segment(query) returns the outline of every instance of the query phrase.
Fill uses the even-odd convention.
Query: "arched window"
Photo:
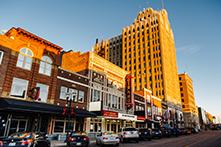
[[[52,61],[50,57],[46,56],[43,56],[41,61],[40,64],[39,73],[44,74],[50,76],[51,74]]]
[[[21,51],[20,52],[18,57],[17,64],[16,66],[19,67],[29,70],[31,69],[32,63],[33,52],[29,49],[27,48],[23,48],[19,50]]]

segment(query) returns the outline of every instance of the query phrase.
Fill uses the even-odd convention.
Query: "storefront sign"
[[[143,116],[137,116],[137,120],[145,120],[145,117]]]
[[[92,75],[92,81],[100,84],[104,84],[104,75],[98,74],[100,73],[93,72]]]
[[[118,113],[118,118],[121,119],[129,120],[133,121],[137,120],[137,116],[136,115],[126,114]]]
[[[125,89],[126,97],[126,107],[127,109],[131,109],[133,106],[133,98],[132,83],[132,77],[129,73],[126,77],[126,91]]]
[[[109,111],[103,110],[103,116],[105,117],[109,117],[118,118],[118,112]]]

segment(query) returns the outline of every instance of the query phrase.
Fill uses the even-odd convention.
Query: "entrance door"
[[[116,133],[116,127],[117,129],[116,124],[117,123],[112,123],[111,126],[111,131],[115,133]]]
[[[9,131],[8,135],[9,135],[16,132],[22,132],[26,131],[27,127],[27,120],[13,119],[12,119],[10,124]]]

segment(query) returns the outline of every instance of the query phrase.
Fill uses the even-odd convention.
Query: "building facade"
[[[55,98],[57,69],[59,65],[58,59],[60,52],[62,48],[56,45],[20,28],[11,28],[9,31],[2,35],[0,35],[1,55],[1,66],[0,70],[1,74],[0,83],[0,114],[4,121],[4,127],[1,131],[1,136],[6,136],[12,133],[20,131],[43,131],[47,132],[48,126],[48,120],[50,122],[49,113],[57,108],[52,106]]]
[[[96,43],[93,48],[94,48],[94,52],[100,56],[111,62],[120,67],[122,67],[122,35],[117,35],[119,36],[116,36],[107,40],[103,40],[99,43],[98,44],[98,40],[97,38]]]
[[[172,126],[174,126],[176,121],[182,114],[181,100],[179,87],[178,72],[176,60],[176,52],[174,38],[172,30],[169,23],[168,16],[166,10],[157,11],[152,9],[153,8],[149,8],[139,13],[132,25],[122,28],[122,68],[127,71],[131,72],[134,77],[134,90],[140,90],[144,88],[151,89],[153,95],[160,98],[162,100],[163,112],[166,118],[171,112],[171,116],[178,116],[178,118],[174,118],[168,119],[168,123]],[[108,56],[101,56],[110,61],[108,53],[109,53],[110,48],[106,46],[103,50],[103,53]],[[100,55],[102,48],[99,48],[99,52],[94,51]]]
[[[21,28],[12,28],[7,32],[0,36],[0,100],[0,136],[7,136],[13,133],[27,131],[45,132],[50,134],[55,133],[64,133],[68,130],[77,130],[81,131],[85,128],[84,118],[90,116],[96,116],[87,111],[88,81],[90,80],[86,77],[75,73],[69,72],[60,68],[60,55],[62,48]],[[66,104],[66,97],[67,99],[69,90],[75,92],[75,99],[73,100],[71,110],[73,110],[73,115],[69,121],[67,114],[63,112],[67,109]]]
[[[198,111],[195,100],[193,85],[192,79],[190,77],[187,73],[181,73],[183,74],[179,74],[180,90],[182,102],[182,108],[184,117],[185,127],[198,127],[199,125]]]
[[[132,104],[133,99],[132,92],[132,81],[128,75],[128,72],[92,52],[88,52],[82,54],[78,52],[68,52],[63,55],[62,64],[62,68],[70,70],[75,72],[80,73],[90,78],[89,85],[90,90],[89,95],[88,106],[88,110],[97,114],[99,116],[96,118],[87,118],[86,132],[92,132],[109,131],[118,132],[122,127],[127,126],[135,126],[135,122],[137,121],[137,116],[133,115],[134,111]]]

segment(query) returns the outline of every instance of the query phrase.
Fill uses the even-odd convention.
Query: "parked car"
[[[180,128],[180,135],[187,135],[188,134],[188,130],[185,128]]]
[[[171,128],[171,134],[174,136],[178,137],[180,135],[180,131],[179,128]]]
[[[115,134],[112,132],[101,132],[103,133],[99,133],[97,136],[96,140],[96,144],[101,146],[106,145],[114,145],[119,146],[120,140],[117,134]]]
[[[154,128],[156,129],[152,129],[152,134],[153,138],[162,138],[162,133],[160,129],[158,128]]]
[[[164,137],[171,137],[172,133],[171,135],[171,128],[166,127],[162,127],[161,130],[163,138]]]
[[[136,141],[138,144],[139,140],[139,134],[137,129],[132,127],[125,127],[127,128],[122,128],[119,133],[119,135],[118,133],[121,142],[132,141]]]
[[[81,134],[82,133],[71,132],[69,136],[67,136],[66,142],[68,147],[78,146],[87,147],[88,147],[89,143],[89,139],[87,135]]]
[[[152,130],[147,128],[140,128],[139,131],[139,139],[142,140],[146,140],[146,139],[150,141],[152,138]]]
[[[39,147],[50,147],[50,141],[48,141],[46,136],[44,136],[46,135],[41,133],[25,132],[17,132],[19,133],[14,133],[2,140],[3,147],[4,146],[10,146],[14,147],[12,146],[19,147],[17,146],[22,147],[34,147],[32,146]]]

